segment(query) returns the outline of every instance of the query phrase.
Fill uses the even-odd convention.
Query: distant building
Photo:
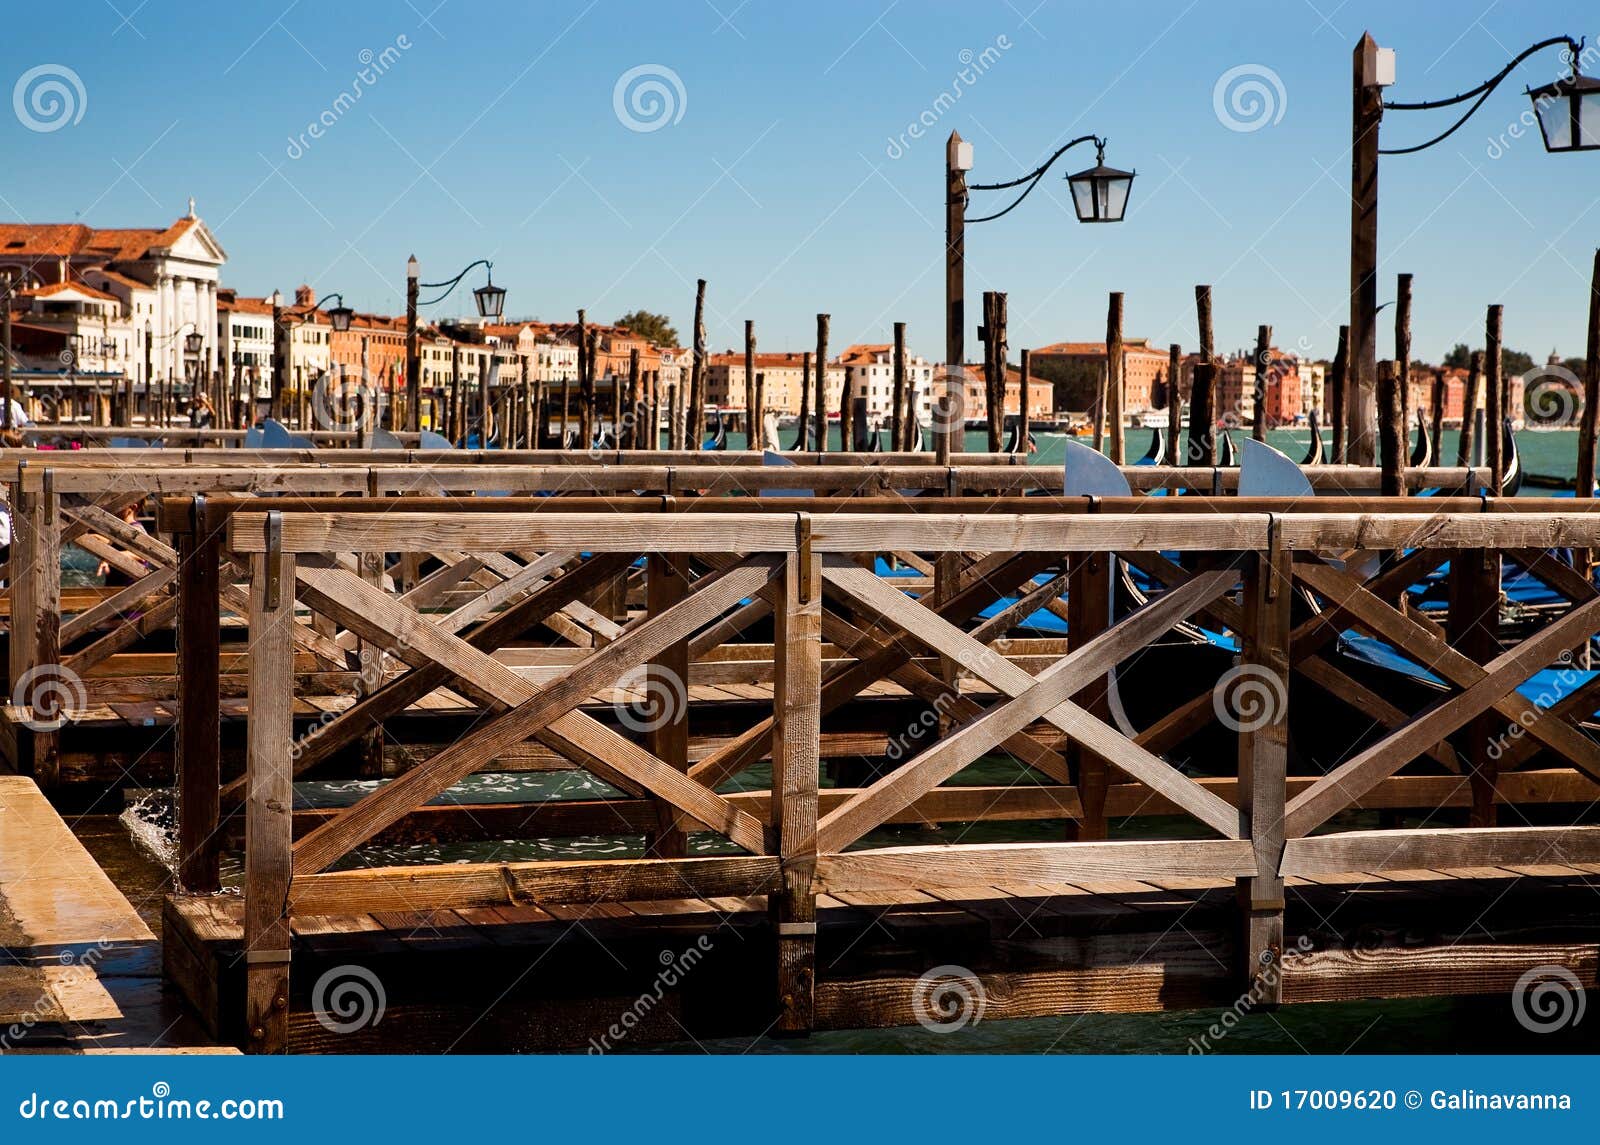
[[[1096,407],[1107,366],[1107,350],[1104,342],[1060,342],[1032,350],[1032,373],[1053,383],[1053,405],[1055,411],[1088,412]],[[1152,408],[1153,391],[1158,377],[1164,377],[1169,360],[1169,352],[1153,347],[1145,337],[1124,340],[1124,374],[1125,412],[1133,414]]]
[[[845,385],[852,399],[865,398],[868,418],[874,422],[887,423],[893,411],[894,360],[893,344],[857,345],[845,348],[838,361],[845,371]],[[914,391],[914,409],[919,423],[926,424],[931,416],[934,366],[922,357],[907,353],[905,363],[905,385]]]
[[[205,339],[200,361],[207,372],[217,368],[217,288],[226,254],[190,205],[190,213],[164,228],[98,229],[82,224],[0,224],[0,274],[9,274],[18,295],[19,320],[30,327],[16,344],[27,343],[45,365],[54,359],[55,372],[101,372],[132,377],[141,392],[152,378],[184,379],[190,366],[184,335],[197,330]]]
[[[969,363],[964,368],[965,373],[962,415],[964,420],[986,420],[988,416],[988,398],[983,363]],[[1036,376],[1029,379],[1028,413],[1030,421],[1040,421],[1052,417],[1055,409],[1055,387],[1051,381]],[[1021,387],[1021,374],[1020,369],[1007,365],[1004,401],[1004,418],[1014,418],[1019,408],[1019,395]]]
[[[786,353],[757,353],[754,357],[755,370],[764,377],[764,398],[767,409],[785,415],[799,414],[803,388],[809,385],[813,388],[807,399],[808,408],[814,404],[814,379],[809,381],[804,376],[804,354]],[[709,405],[743,409],[746,403],[744,354],[730,350],[707,355],[706,390]],[[831,413],[838,411],[839,396],[846,380],[846,368],[835,361],[827,366],[824,382],[827,411]],[[688,385],[690,368],[686,352],[682,368],[682,385]]]

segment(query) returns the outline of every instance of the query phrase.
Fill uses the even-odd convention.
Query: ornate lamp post
[[[1376,447],[1375,419],[1378,165],[1379,155],[1406,155],[1426,150],[1456,133],[1520,63],[1543,50],[1560,44],[1571,75],[1529,91],[1548,152],[1563,153],[1600,148],[1600,81],[1580,75],[1579,62],[1585,41],[1562,35],[1543,40],[1518,53],[1501,71],[1477,86],[1446,99],[1408,102],[1383,100],[1383,89],[1396,81],[1394,52],[1381,47],[1366,33],[1354,49],[1353,80],[1352,208],[1350,250],[1350,372],[1343,413],[1347,430],[1348,460],[1358,464],[1374,464]],[[1379,129],[1384,111],[1432,111],[1467,103],[1466,110],[1447,129],[1420,144],[1398,148],[1380,148]]]
[[[418,307],[432,305],[445,300],[468,273],[480,266],[486,269],[486,284],[473,291],[475,305],[480,317],[492,320],[502,318],[506,291],[492,283],[492,262],[482,259],[472,262],[453,278],[435,283],[419,282],[420,267],[414,255],[407,262],[407,411],[408,429],[413,432],[420,430],[420,404],[421,374],[417,324]],[[440,294],[426,300],[418,299],[421,290],[440,290]]]
[[[946,361],[940,405],[945,416],[936,419],[936,451],[938,463],[946,465],[950,453],[961,451],[962,427],[951,392],[953,386],[964,384],[964,233],[966,224],[992,221],[1006,215],[1021,203],[1062,155],[1080,145],[1093,142],[1097,150],[1096,166],[1066,177],[1076,214],[1082,223],[1122,222],[1135,174],[1104,165],[1105,139],[1088,134],[1069,141],[1031,172],[1006,182],[967,185],[965,172],[972,168],[972,146],[952,131],[946,148]],[[988,215],[972,218],[966,216],[967,192],[1002,190],[1018,187],[1023,189],[1007,207]]]

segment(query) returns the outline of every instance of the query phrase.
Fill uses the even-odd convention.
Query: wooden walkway
[[[161,986],[159,958],[154,935],[124,895],[113,884],[29,778],[0,775],[0,1052],[232,1052],[224,1050],[173,1044],[183,1032],[159,1020]]]
[[[288,1039],[290,1052],[489,1052],[640,1047],[655,1042],[771,1034],[779,1017],[771,990],[772,936],[764,898],[713,898],[398,911],[293,919],[294,968]],[[879,1027],[959,1020],[933,1007],[964,1005],[966,1020],[1233,1007],[1242,1001],[1232,880],[1173,877],[819,895],[814,1030]],[[1590,990],[1596,988],[1600,865],[1550,864],[1293,877],[1287,880],[1282,984],[1284,1004],[1450,995],[1505,994],[1534,966],[1564,965]],[[242,901],[227,896],[170,898],[165,917],[169,975],[222,1041],[242,1041]],[[356,965],[383,990],[383,1020],[345,1029],[315,1002],[316,991]],[[663,966],[681,964],[686,950],[699,954],[655,1000]],[[932,967],[960,976],[942,983],[927,977]],[[634,1014],[620,1040],[614,1029],[624,1011]]]

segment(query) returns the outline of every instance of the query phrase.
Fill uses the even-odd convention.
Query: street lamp
[[[480,317],[487,319],[502,318],[506,291],[492,283],[492,263],[483,259],[472,262],[451,279],[434,283],[419,283],[420,267],[414,255],[407,261],[407,397],[409,429],[414,432],[420,430],[421,369],[417,330],[417,308],[442,302],[470,272],[481,265],[486,270],[486,284],[473,291],[475,305]],[[437,296],[424,300],[418,298],[421,290],[441,290]]]
[[[1574,53],[1572,75],[1540,87],[1525,89],[1532,101],[1547,151],[1558,153],[1600,149],[1600,80],[1580,74],[1578,59]]]
[[[321,310],[323,302],[337,298],[339,305],[326,310],[333,332],[347,332],[350,327],[354,311],[345,305],[341,293],[330,293],[315,304],[312,311]]]
[[[1548,47],[1560,45],[1573,74],[1528,92],[1548,151],[1562,153],[1600,148],[1600,82],[1581,75],[1578,65],[1584,42],[1565,35],[1542,40],[1519,53],[1494,76],[1471,89],[1445,99],[1409,102],[1384,100],[1382,92],[1395,81],[1394,52],[1380,47],[1365,33],[1354,49],[1353,76],[1352,215],[1350,249],[1350,374],[1343,411],[1348,457],[1338,459],[1365,465],[1374,464],[1376,451],[1375,410],[1377,284],[1377,197],[1379,156],[1415,154],[1444,141],[1463,126],[1513,70],[1525,60]],[[1419,144],[1398,148],[1379,148],[1379,129],[1384,111],[1426,111],[1464,104],[1469,106],[1447,129]]]
[[[1067,177],[1079,221],[1085,223],[1121,222],[1123,218],[1135,173],[1123,171],[1104,165],[1104,143],[1097,140],[1097,163],[1094,167]]]
[[[964,374],[964,225],[992,221],[1009,213],[1022,202],[1063,154],[1080,145],[1093,142],[1097,150],[1096,166],[1066,177],[1077,218],[1084,223],[1122,222],[1135,174],[1104,165],[1105,139],[1092,135],[1079,136],[1060,147],[1033,171],[1007,182],[967,185],[965,174],[972,166],[972,146],[953,130],[946,145],[946,360],[942,402],[945,415],[936,426],[936,451],[939,464],[947,464],[949,452],[959,451],[962,443],[960,419],[953,414],[950,390],[953,384],[961,384]],[[971,218],[965,216],[968,191],[1003,190],[1022,186],[1022,190],[1008,206],[992,214]]]

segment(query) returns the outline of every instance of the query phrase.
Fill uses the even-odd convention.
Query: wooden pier
[[[105,466],[88,451],[57,466],[6,456],[18,528],[10,568],[10,678],[68,667],[85,700],[51,716],[15,695],[4,719],[13,764],[64,798],[107,782],[91,746],[147,729],[143,782],[176,781],[182,887],[164,911],[165,971],[216,1038],[255,1050],[611,1048],[613,1023],[650,993],[623,1042],[901,1024],[928,1019],[929,974],[958,971],[988,1018],[1508,991],[1529,968],[1557,964],[1595,985],[1600,829],[1589,810],[1600,793],[1599,682],[1584,677],[1545,707],[1516,691],[1539,669],[1577,669],[1600,622],[1600,591],[1558,552],[1600,549],[1600,519],[1583,502],[1475,497],[1476,472],[1426,469],[1437,498],[1380,498],[1376,470],[1314,468],[1314,499],[1237,498],[1237,470],[1134,468],[1134,498],[1061,497],[1060,474],[993,456],[934,467],[886,454],[778,468],[678,454],[579,466],[549,457],[385,458],[340,449],[340,463],[223,464],[203,451]],[[531,803],[462,803],[450,790],[476,772],[581,769],[615,794]],[[387,1017],[357,1030],[327,1020],[326,983],[353,965],[380,982]],[[428,848],[511,841],[530,855],[603,835],[617,857],[419,861]],[[1501,566],[1524,568],[1566,599],[1515,626],[1498,623]],[[108,594],[60,588],[54,552],[83,543],[134,582]],[[1378,676],[1338,652],[1354,628],[1431,671],[1433,683]],[[296,780],[357,774],[382,781],[347,808],[297,808]],[[1450,602],[1440,620],[1404,600],[1407,587],[1440,574]],[[159,500],[153,532],[127,528],[115,511],[132,498]],[[1065,638],[1017,627],[1039,608],[1064,613]],[[219,894],[223,855],[238,852],[241,894]],[[995,759],[1014,769],[998,782],[970,770]]]

